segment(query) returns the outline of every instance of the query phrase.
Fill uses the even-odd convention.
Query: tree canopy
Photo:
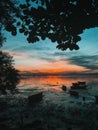
[[[68,48],[71,50],[77,50],[80,48],[77,44],[77,42],[81,40],[81,38],[79,34],[83,33],[83,30],[88,28],[98,27],[98,0],[25,0],[24,4],[19,4],[18,11],[17,10],[17,5],[16,7],[14,3],[13,5],[13,0],[7,0],[9,1],[1,0],[0,3],[0,12],[4,11],[3,17],[1,13],[2,18],[1,16],[0,22],[1,20],[4,26],[7,31],[11,32],[11,34],[15,36],[17,33],[18,28],[19,32],[24,34],[27,38],[28,43],[34,43],[40,40],[40,39],[45,40],[45,38],[49,38],[52,42],[56,42],[58,43],[57,48],[62,50],[66,50]],[[15,20],[15,15],[19,19]]]
[[[6,89],[7,90],[13,91],[16,87],[16,86],[19,82],[20,75],[19,74],[18,70],[15,69],[13,65],[13,59],[11,58],[14,58],[7,53],[0,51],[0,89],[1,93],[5,94],[6,93]]]
[[[10,31],[11,31],[12,36],[13,35],[16,35],[17,26],[16,25],[17,17],[18,19],[20,15],[20,11],[18,7],[19,5],[13,0],[0,0],[0,47],[2,47],[3,42],[7,39],[5,38],[3,32],[2,34],[3,30]]]
[[[22,11],[21,22],[20,24],[21,26],[19,30],[20,33],[25,33],[23,34],[27,36],[27,41],[30,43],[34,43],[40,40],[40,37],[42,40],[46,40],[44,39],[47,38],[51,39],[52,42],[56,42],[58,43],[57,48],[62,49],[60,50],[65,50],[68,48],[71,50],[76,49],[74,50],[78,50],[79,49],[79,45],[78,47],[77,42],[81,40],[81,37],[78,35],[84,32],[82,30],[91,28],[96,27],[98,26],[98,0],[26,0],[26,3],[24,4],[20,4],[20,7]],[[34,5],[35,2],[35,7]]]

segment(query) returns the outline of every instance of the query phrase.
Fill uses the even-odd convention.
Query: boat
[[[87,87],[86,82],[82,82],[78,81],[80,82],[72,83],[71,89],[86,89]]]
[[[42,100],[43,96],[43,94],[44,93],[40,92],[39,93],[32,95],[28,97],[28,101],[29,105],[34,105]]]
[[[68,88],[64,85],[62,85],[62,90],[66,91],[67,89]]]

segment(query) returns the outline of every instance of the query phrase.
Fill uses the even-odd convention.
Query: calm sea
[[[28,90],[29,89],[33,90],[32,93],[32,95],[34,91],[40,92],[41,90],[44,94],[44,101],[50,102],[50,103],[65,104],[67,102],[72,102],[73,99],[68,92],[72,83],[80,81],[85,81],[88,87],[88,89],[86,90],[82,90],[79,91],[80,95],[80,100],[81,100],[83,95],[86,94],[84,95],[88,98],[90,96],[98,95],[98,77],[91,77],[93,76],[89,77],[68,77],[62,76],[64,77],[58,76],[60,77],[56,76],[36,76],[34,77],[25,77],[22,79],[21,80],[18,86],[20,87],[18,88],[24,89],[24,88]],[[62,85],[66,85],[67,87],[67,92],[65,92],[61,89]],[[81,94],[80,92],[81,91]]]
[[[51,90],[56,91],[61,91],[61,87],[62,85],[66,85],[68,89],[69,89],[72,84],[72,83],[80,81],[85,81],[89,87],[94,87],[92,86],[97,87],[98,87],[98,77],[90,76],[92,77],[78,77],[72,76],[74,77],[60,76],[41,76],[29,77],[25,76],[27,77],[22,78],[18,86],[20,87],[29,88],[41,89],[47,91]]]

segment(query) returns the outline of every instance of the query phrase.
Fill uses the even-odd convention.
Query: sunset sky
[[[10,33],[6,33],[5,31],[5,35],[7,38],[7,40],[4,45],[1,49],[4,49],[2,50],[8,52],[14,57],[15,63],[15,67],[21,71],[28,73],[40,73],[38,72],[45,73],[59,73],[63,74],[74,73],[94,73],[98,72],[98,28],[91,28],[93,29],[85,30],[83,34],[81,34],[82,40],[77,44],[81,47],[80,48],[78,51],[72,51],[66,50],[68,51],[63,51],[56,49],[56,43],[52,43],[51,40],[47,39],[43,41],[42,40],[34,44],[30,44],[26,41],[26,37],[25,37],[21,34],[19,34],[16,36],[15,37],[10,35]]]

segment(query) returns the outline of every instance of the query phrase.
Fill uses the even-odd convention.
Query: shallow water
[[[19,86],[18,84],[19,88],[21,88],[32,89],[37,91],[38,92],[43,91],[44,95],[44,101],[46,101],[59,104],[64,104],[68,102],[72,102],[73,101],[73,97],[70,96],[68,92],[69,89],[73,82],[84,81],[87,83],[89,89],[87,90],[80,90],[80,92],[79,92],[81,96],[80,95],[80,100],[82,99],[81,97],[85,94],[87,97],[92,95],[93,96],[97,94],[98,94],[98,78],[96,77],[74,77],[76,76],[72,77],[68,77],[62,76],[63,77],[59,76],[60,77],[56,76],[42,76],[44,77],[40,76],[36,76],[34,77],[26,77],[22,79],[21,80]],[[61,89],[62,85],[66,85],[67,87],[67,91],[66,93]]]
[[[7,129],[9,127],[17,128],[17,130],[19,130],[19,129],[22,124],[22,127],[29,130],[33,129],[36,130],[40,129],[45,130],[67,130],[71,128],[73,129],[71,130],[93,130],[91,129],[97,130],[98,128],[98,116],[96,117],[98,114],[98,105],[96,105],[92,103],[88,104],[88,101],[91,101],[94,94],[98,94],[98,78],[94,77],[58,77],[55,76],[51,77],[26,77],[22,79],[21,80],[19,85],[18,86],[21,90],[22,93],[19,93],[15,95],[11,100],[7,97],[6,97],[8,104],[7,109],[3,109],[4,111],[0,114],[1,118],[2,116],[6,119],[10,118],[10,123],[9,120],[2,122],[6,125]],[[79,94],[80,94],[79,98],[77,98],[70,96],[68,92],[72,83],[79,81],[86,81],[87,84],[89,88],[86,90],[79,90]],[[35,92],[34,91],[38,92],[43,91],[44,96],[42,101],[35,106],[28,106],[28,95],[29,95]],[[64,92],[61,88],[62,84],[67,86],[67,92]],[[85,94],[86,99],[84,103],[82,98]],[[39,125],[34,125],[37,123]],[[26,96],[26,98],[23,97]]]
[[[85,82],[91,86],[94,85],[98,85],[98,77],[75,77],[59,76],[36,76],[34,77],[26,77],[22,78],[18,86],[20,87],[33,88],[35,87],[39,89],[49,90],[50,89],[54,89],[54,91],[61,91],[61,86],[64,85],[66,85],[69,89],[70,87],[73,82],[82,81],[87,81]]]

